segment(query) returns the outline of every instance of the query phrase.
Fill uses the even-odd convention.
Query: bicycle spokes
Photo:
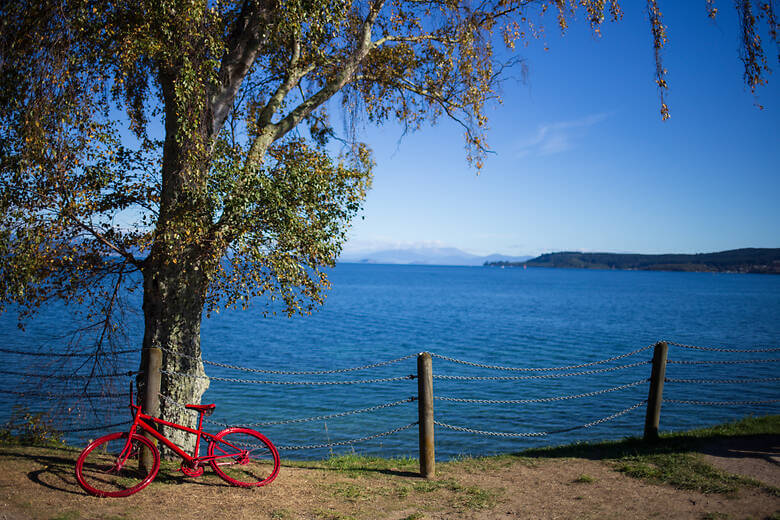
[[[269,483],[276,477],[279,467],[279,460],[278,453],[273,445],[261,434],[253,430],[242,428],[232,428],[219,433],[211,443],[209,447],[209,456],[213,458],[211,462],[213,468],[218,475],[233,485],[244,486],[259,486]]]
[[[159,467],[159,457],[153,444],[146,439],[137,435],[132,435],[128,446],[128,433],[117,433],[105,436],[91,443],[82,454],[77,462],[76,474],[80,484],[90,493],[100,496],[127,496],[145,487],[154,477]],[[146,467],[141,463],[140,450],[141,446],[146,446],[154,450],[155,455],[151,467]]]

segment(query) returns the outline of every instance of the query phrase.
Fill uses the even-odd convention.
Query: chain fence
[[[507,371],[561,371],[577,369],[606,363],[626,358],[653,348],[654,344],[646,346],[624,354],[596,361],[575,365],[551,367],[542,368],[534,367],[510,367],[506,366],[485,364],[467,361],[446,356],[434,353],[430,353],[432,357],[464,365],[487,369]]]
[[[307,445],[283,445],[277,446],[277,449],[282,450],[303,450],[328,448],[353,444],[367,441],[391,435],[411,428],[419,424],[419,423],[415,421],[406,425],[390,430],[373,434],[368,436],[342,441],[319,444]]]
[[[105,374],[70,374],[66,375],[50,374],[40,374],[24,373],[12,371],[0,370],[0,374],[9,375],[25,378],[58,379],[56,380],[69,380],[78,379],[83,380],[126,377],[136,375],[141,372],[135,371],[130,371]]]
[[[681,350],[675,350],[673,358],[666,361],[669,370],[663,382],[669,385],[663,391],[671,396],[662,397],[662,402],[675,405],[710,407],[742,407],[751,406],[762,407],[773,406],[780,402],[777,387],[769,384],[780,381],[780,377],[774,377],[772,372],[767,369],[758,370],[760,366],[780,362],[780,358],[726,359],[699,359],[694,357],[713,353],[729,355],[734,354],[761,354],[779,352],[780,348],[773,347],[748,349],[739,348],[702,346],[666,341],[670,347],[676,347]],[[742,385],[742,391],[750,391],[755,398],[727,400],[724,391],[711,391],[706,388],[712,386],[717,387],[722,385]],[[730,368],[745,365],[756,366],[750,373],[745,373],[745,377],[733,377],[735,369]],[[710,372],[703,377],[699,374],[701,369],[706,369]],[[756,377],[765,373],[767,377]],[[696,389],[691,389],[691,385],[696,385]],[[687,354],[694,356],[693,360]],[[720,375],[726,377],[711,377]]]
[[[567,428],[553,430],[536,432],[523,432],[517,433],[488,431],[480,430],[443,423],[435,420],[433,424],[452,430],[487,436],[502,437],[540,437],[553,434],[570,432],[575,430],[589,428],[604,423],[628,413],[646,404],[647,400],[642,400],[629,407],[607,416],[591,422]]]
[[[773,347],[754,349],[736,349],[732,348],[710,347],[690,345],[666,340],[663,341],[668,344],[668,345],[682,347],[682,348],[706,351],[726,353],[763,353],[776,352],[780,351],[780,348]]]
[[[705,406],[738,406],[761,405],[771,404],[780,402],[780,399],[776,399],[755,401],[708,401],[690,400],[668,399],[664,399],[663,402],[681,404],[685,404]]]
[[[462,376],[440,375],[434,375],[434,379],[465,381],[485,381],[489,380],[514,381],[541,379],[550,379],[597,374],[622,370],[652,363],[648,360],[607,368],[576,372],[548,374],[521,376]]]
[[[427,353],[433,358],[449,363],[480,370],[527,373],[522,375],[467,375],[447,373],[446,364],[442,373],[434,372],[431,379],[456,384],[452,389],[465,390],[477,387],[482,394],[491,391],[479,383],[507,381],[517,382],[565,379],[580,376],[605,375],[639,368],[654,362],[648,359],[641,359],[634,362],[584,370],[580,369],[617,362],[643,353],[659,345],[652,344],[625,353],[594,361],[553,367],[508,366],[470,361],[435,353]],[[161,369],[160,374],[171,377],[217,381],[230,384],[269,385],[304,387],[355,385],[375,385],[419,379],[419,374],[392,375],[376,377],[319,380],[315,377],[298,380],[287,376],[332,376],[373,369],[388,369],[421,355],[414,353],[375,363],[323,370],[270,370],[197,358],[161,347],[162,352],[222,369],[284,377],[261,379],[202,375]],[[638,389],[650,381],[646,376],[634,381],[576,393],[512,399],[495,399],[458,395],[434,395],[433,400],[451,405],[503,405],[550,404],[562,401],[591,398],[612,393],[611,402],[620,403],[618,392]],[[459,415],[475,422],[462,425],[436,420],[432,423],[442,429],[491,437],[518,438],[543,437],[591,428],[626,415],[648,403],[647,398],[598,419],[569,427],[525,432],[493,431],[481,424],[475,413]],[[221,422],[204,418],[204,422],[223,427],[235,426],[250,427],[283,426],[338,419],[403,407],[420,399],[412,396],[402,399],[390,400],[369,406],[305,417],[237,423]],[[702,367],[725,367],[736,365],[768,364],[780,362],[778,358],[744,359],[693,359],[673,357],[665,361],[670,370],[696,370]],[[671,386],[680,385],[760,384],[780,382],[780,377],[691,377],[676,373],[662,379]],[[663,403],[693,406],[770,406],[780,402],[780,398],[776,399],[758,395],[756,399],[734,400],[717,400],[718,395],[712,394],[716,399],[692,399],[685,395],[662,399]],[[281,445],[280,450],[310,450],[350,445],[392,435],[421,424],[415,421],[363,436],[319,444]],[[0,369],[0,374],[23,378],[49,378],[57,380],[111,379],[139,375],[138,371],[119,371],[94,375],[76,374],[67,375],[27,373]],[[777,353],[780,348],[745,349],[735,348],[703,347],[667,341],[667,345],[690,351],[718,353]],[[75,353],[48,354],[0,348],[0,352],[14,355],[79,357],[88,358],[97,354]],[[19,389],[0,389],[0,393],[25,397],[52,398],[56,393],[43,391],[25,392]],[[61,433],[96,431],[129,424],[125,421],[113,424],[60,429]],[[58,393],[57,398],[89,398],[116,397],[85,391],[81,393]],[[168,405],[184,409],[184,405],[161,393],[160,398]],[[399,423],[403,414],[389,411]],[[110,354],[128,354],[139,350],[125,350]]]
[[[780,358],[776,359],[753,359],[731,360],[667,360],[667,364],[704,365],[718,365],[741,364],[775,363],[780,362]]]
[[[38,357],[56,357],[79,358],[93,358],[101,356],[108,356],[123,355],[133,353],[138,353],[139,349],[133,349],[118,351],[99,351],[91,353],[75,352],[68,353],[29,351],[23,351],[4,348],[0,348],[0,352],[18,355]]]
[[[701,379],[703,378],[695,379],[673,378],[665,378],[665,382],[677,383],[700,384],[737,384],[754,383],[773,382],[780,381],[780,377],[769,377],[765,378],[749,378],[727,379]]]
[[[210,423],[224,427],[252,427],[278,425],[284,425],[318,421],[376,411],[383,409],[397,406],[415,401],[417,397],[409,397],[409,398],[397,401],[382,404],[370,407],[310,417],[273,421],[265,421],[250,423],[224,423],[204,418],[204,422]],[[167,403],[180,409],[187,409],[186,406],[163,394],[159,394],[162,399]],[[194,410],[190,410],[194,414],[198,414]]]
[[[337,380],[331,381],[289,381],[267,380],[258,380],[220,377],[191,374],[161,370],[162,374],[181,377],[199,379],[237,383],[248,384],[285,385],[299,385],[306,386],[329,385],[344,385],[367,384],[397,381],[414,379],[417,377],[413,374],[408,375],[384,378],[379,378],[360,380],[349,380],[341,381]]]
[[[434,396],[434,400],[468,403],[491,404],[517,404],[544,403],[589,397],[622,390],[640,385],[648,382],[649,378],[637,381],[615,387],[594,391],[573,395],[561,396],[542,398],[507,400],[475,399],[446,397],[444,396]]]
[[[201,361],[205,364],[229,369],[257,373],[261,373],[277,375],[318,375],[344,373],[354,371],[366,370],[381,367],[392,365],[417,356],[419,354],[410,354],[397,358],[386,361],[361,366],[337,369],[304,371],[287,371],[262,369],[246,367],[219,362],[204,360],[168,349],[163,347],[157,347],[165,353],[192,360]]]

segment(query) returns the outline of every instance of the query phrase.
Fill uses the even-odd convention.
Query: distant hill
[[[780,274],[780,249],[758,248],[746,248],[712,253],[688,254],[661,254],[657,255],[633,254],[562,252],[544,254],[524,262],[485,262],[485,266],[515,267],[519,266],[538,267],[640,270],[681,271],[755,273],[770,274]]]
[[[420,247],[413,248],[385,250],[357,253],[345,253],[339,258],[338,262],[359,263],[393,264],[439,265],[456,266],[480,266],[486,263],[503,261],[508,262],[523,262],[533,257],[528,256],[514,257],[497,254],[486,256],[475,255],[453,248]]]

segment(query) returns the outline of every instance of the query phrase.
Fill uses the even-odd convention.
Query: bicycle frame
[[[142,431],[146,432],[173,451],[187,463],[194,466],[204,462],[209,462],[220,458],[235,457],[235,454],[204,456],[198,456],[201,438],[204,437],[209,440],[216,440],[216,436],[202,430],[203,413],[199,412],[198,430],[192,428],[160,419],[143,413],[141,405],[133,403],[133,391],[131,382],[130,397],[130,407],[134,412],[134,420],[129,432]],[[191,456],[154,428],[148,421],[181,430],[196,435],[196,445]],[[119,463],[123,466],[129,454],[132,435],[129,435],[124,451],[124,455]],[[225,440],[221,440],[222,443],[243,453],[247,450],[235,446]]]

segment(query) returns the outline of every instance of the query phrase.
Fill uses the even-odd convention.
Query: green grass
[[[662,434],[657,442],[648,443],[637,438],[597,443],[581,443],[564,446],[526,450],[519,455],[542,459],[575,457],[610,461],[615,468],[629,476],[657,484],[666,484],[680,489],[693,490],[705,493],[733,494],[741,487],[757,487],[776,496],[780,496],[780,489],[743,477],[732,475],[714,468],[705,462],[695,453],[696,449],[706,443],[725,438],[754,435],[780,435],[780,415],[760,417],[752,417],[711,427],[684,432]]]
[[[329,510],[320,509],[314,512],[316,519],[321,520],[357,520],[356,517],[338,512],[339,511]]]
[[[574,480],[574,483],[591,483],[595,482],[595,478],[592,477],[586,474],[581,474],[578,478]]]
[[[418,493],[432,493],[444,489],[454,493],[454,505],[462,509],[476,510],[485,509],[493,506],[500,497],[500,493],[495,491],[486,490],[475,486],[465,486],[452,479],[443,479],[439,480],[426,480],[412,484],[412,490]]]
[[[419,463],[417,459],[411,458],[390,458],[372,457],[355,454],[345,454],[318,461],[283,461],[283,465],[293,467],[301,467],[334,471],[338,472],[350,477],[354,477],[381,474],[399,474],[407,476],[419,473]]]
[[[534,459],[564,458],[617,459],[628,456],[691,451],[706,442],[737,436],[780,434],[780,414],[760,417],[750,417],[737,421],[710,427],[683,432],[663,433],[657,442],[646,442],[640,438],[633,437],[622,440],[591,443],[576,443],[568,445],[529,449],[515,455],[519,457],[526,457]]]
[[[352,483],[336,482],[337,483],[330,484],[329,487],[333,494],[335,496],[347,499],[348,501],[355,502],[367,499],[368,496],[364,487]]]
[[[623,458],[615,462],[616,469],[630,476],[651,482],[668,484],[679,489],[692,490],[707,494],[733,494],[743,485],[751,486],[755,484],[748,479],[725,473],[705,463],[692,453],[669,453],[667,454],[643,455]]]

